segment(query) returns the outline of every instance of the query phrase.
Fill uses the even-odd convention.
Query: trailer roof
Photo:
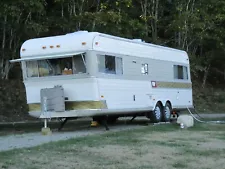
[[[143,42],[139,40],[129,39],[119,37],[101,33],[97,32],[78,31],[76,32],[63,35],[31,39],[26,41],[22,44],[20,52],[21,59],[17,61],[33,59],[37,58],[56,57],[78,53],[81,53],[89,50],[93,50],[124,55],[129,55],[133,56],[151,58],[156,59],[165,60],[188,63],[188,57],[186,52],[181,50],[171,48],[152,44]]]

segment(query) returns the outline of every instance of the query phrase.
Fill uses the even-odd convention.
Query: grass
[[[196,123],[195,127],[182,130],[176,125],[172,124],[151,126],[147,126],[139,129],[117,132],[111,132],[100,135],[89,136],[46,144],[32,148],[18,149],[4,152],[0,152],[0,168],[8,169],[13,168],[35,169],[36,168],[94,168],[98,169],[103,168],[133,169],[166,168],[221,168],[225,163],[223,159],[225,158],[225,144],[224,140],[225,130],[225,124],[223,125],[208,124]]]
[[[210,88],[209,87],[204,89],[203,89],[198,86],[195,86],[193,89],[193,96],[194,104],[198,111],[202,113],[214,113],[212,112],[221,113],[225,113],[225,91],[224,89],[214,88],[216,89]]]
[[[178,169],[182,168],[186,168],[187,166],[184,161],[182,162],[183,161],[179,161],[175,163],[172,165],[174,168],[180,168]]]

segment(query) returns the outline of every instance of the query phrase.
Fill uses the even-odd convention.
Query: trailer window
[[[176,65],[174,65],[174,78],[176,79],[180,79],[187,80],[188,78],[188,71],[186,70],[188,70],[186,66]]]
[[[29,77],[38,77],[39,76],[38,67],[37,61],[28,61],[27,63],[26,61],[27,75]]]
[[[113,56],[105,55],[98,55],[98,64],[99,72],[113,74],[123,74],[123,71],[122,58]]]
[[[106,73],[111,73],[115,74],[116,73],[115,62],[115,57],[113,56],[107,56],[106,54],[105,59],[105,69]]]
[[[73,57],[74,68],[74,72],[75,74],[86,73],[86,60],[84,55],[77,55]]]
[[[73,68],[72,63],[72,57],[68,57],[70,58],[64,58],[50,59],[46,60],[47,64],[49,64],[49,68],[50,66],[52,70],[50,71],[49,76],[65,75],[73,74],[72,69]]]
[[[50,59],[34,61],[30,61],[26,62],[27,72],[27,77],[38,77],[49,76],[68,75],[72,74],[85,73],[86,71],[85,56],[81,55],[76,55],[76,56],[64,58]]]

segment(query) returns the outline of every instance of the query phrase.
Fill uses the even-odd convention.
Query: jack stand
[[[68,117],[67,118],[66,117],[64,121],[63,121],[58,129],[58,131],[62,131],[61,130],[64,126],[68,120],[73,119],[78,119],[76,117],[72,118]]]
[[[52,133],[50,129],[50,128],[47,127],[47,118],[45,118],[44,121],[44,126],[41,131],[42,133],[42,135],[51,135]],[[44,113],[46,117],[47,113],[47,103],[48,105],[47,101],[47,97],[44,97]]]
[[[134,115],[132,119],[129,121],[131,122],[138,116]]]
[[[62,131],[61,130],[64,126],[65,124],[68,120],[68,118],[64,118],[66,119],[63,121],[58,129],[58,131]]]
[[[102,119],[102,123],[107,131],[108,130],[109,130],[107,123],[107,120],[105,118],[103,121]]]
[[[49,127],[47,127],[47,119],[44,119],[44,126],[41,131],[42,135],[51,135],[52,133]]]

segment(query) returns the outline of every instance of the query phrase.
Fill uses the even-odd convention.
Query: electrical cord
[[[199,118],[203,119],[203,117],[199,115],[199,114],[196,110],[195,108],[194,111],[197,115]]]
[[[193,114],[187,106],[187,109],[192,117],[197,121],[203,123],[207,123],[220,124],[225,124],[225,121],[218,121],[220,120],[214,121],[206,121],[200,120],[193,115]]]

